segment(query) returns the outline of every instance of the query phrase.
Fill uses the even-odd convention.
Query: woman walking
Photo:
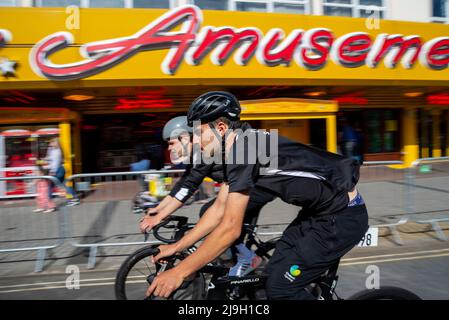
[[[71,197],[67,204],[70,206],[79,204],[79,199],[74,191],[71,187],[67,187],[64,183],[65,177],[65,169],[63,165],[63,159],[64,159],[62,150],[60,146],[58,138],[55,138],[50,141],[47,151],[46,159],[47,163],[47,167],[49,171],[49,175],[54,176],[62,183],[66,191]],[[49,195],[50,199],[52,198],[53,182],[49,189]]]

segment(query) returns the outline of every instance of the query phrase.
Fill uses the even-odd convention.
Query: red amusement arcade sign
[[[449,66],[449,37],[437,37],[426,42],[418,35],[380,34],[373,38],[366,32],[355,32],[336,37],[331,29],[315,28],[308,30],[294,29],[287,36],[282,29],[276,28],[270,29],[265,35],[256,27],[236,28],[227,26],[219,27],[205,26],[201,28],[202,18],[202,11],[197,6],[187,5],[167,12],[136,33],[127,37],[106,40],[87,43],[81,46],[80,53],[84,59],[71,64],[56,64],[51,61],[52,54],[68,47],[75,42],[70,32],[56,32],[39,41],[30,52],[29,59],[33,70],[43,77],[55,80],[64,80],[85,78],[108,69],[142,51],[169,49],[167,55],[161,63],[162,72],[169,75],[175,75],[183,61],[193,66],[200,65],[209,53],[212,64],[224,66],[232,55],[236,64],[243,66],[247,65],[251,59],[256,59],[258,63],[271,67],[290,65],[294,62],[299,67],[315,72],[325,67],[329,60],[344,68],[357,68],[365,65],[375,69],[382,61],[387,68],[392,69],[398,68],[411,69],[418,63],[432,70],[443,70]]]

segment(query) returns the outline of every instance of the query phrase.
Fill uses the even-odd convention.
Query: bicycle
[[[124,300],[129,299],[129,290],[126,289],[127,283],[133,285],[139,282],[138,278],[144,276],[147,280],[151,280],[157,273],[168,269],[174,266],[176,262],[185,258],[196,250],[196,246],[192,246],[180,254],[164,259],[168,262],[164,264],[157,263],[152,269],[148,263],[150,257],[159,253],[157,245],[153,245],[136,251],[127,258],[121,266],[117,274],[115,285],[115,290],[117,299]],[[156,239],[167,244],[176,242],[189,230],[193,228],[195,224],[189,223],[187,217],[177,216],[171,216],[153,228],[153,234]],[[274,238],[267,241],[262,241],[257,235],[257,226],[251,223],[243,225],[243,229],[247,236],[245,244],[249,247],[255,246],[255,253],[267,261],[271,256],[271,251],[274,250],[278,238]],[[205,284],[207,280],[203,275],[208,275],[214,279],[217,279],[227,275],[230,268],[225,266],[218,261],[210,263],[199,271],[198,274],[202,279],[200,280],[196,278],[189,281],[180,288],[184,289],[194,281],[199,282],[203,282],[203,284],[198,292],[202,292],[197,299],[201,299],[205,298]],[[172,237],[166,237],[162,235],[161,229],[171,230]],[[139,269],[143,269],[151,274],[146,274]],[[145,281],[147,287],[148,282]],[[135,271],[136,275],[132,274]]]
[[[179,289],[172,294],[170,299],[181,300],[188,298],[195,300],[231,300],[246,299],[253,300],[266,299],[264,288],[268,276],[260,269],[256,269],[252,274],[242,277],[228,277],[229,268],[216,261],[205,266],[189,279],[184,282]],[[166,263],[156,263],[152,270],[146,261],[160,252],[156,245],[138,250],[129,256],[121,266],[117,274],[115,285],[116,298],[120,300],[131,299],[135,292],[137,299],[151,299],[155,297],[144,297],[146,290],[158,273],[169,269],[195,251],[196,247],[194,246],[177,255],[165,259]],[[309,285],[306,289],[318,300],[342,300],[336,292],[338,277],[337,273],[339,262],[337,262]],[[174,243],[195,225],[188,222],[188,217],[171,216],[153,229],[154,237],[164,243]],[[351,296],[348,300],[422,300],[417,295],[405,289],[394,287],[383,287],[376,290],[365,290]],[[277,238],[263,242],[256,236],[257,226],[244,225],[244,231],[248,233],[247,243],[256,246],[256,253],[268,260],[271,256],[270,252],[275,248]],[[159,230],[165,228],[175,230],[174,236],[170,238],[162,237]],[[134,267],[139,263],[143,263],[144,272],[138,270],[141,276],[129,276]],[[142,284],[141,288],[136,288],[138,283]]]

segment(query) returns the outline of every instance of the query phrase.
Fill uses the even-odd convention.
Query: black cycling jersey
[[[200,164],[194,166],[190,164],[186,168],[186,170],[181,178],[175,185],[172,189],[169,195],[184,203],[188,200],[193,193],[197,190],[199,186],[203,181],[205,177],[208,177],[219,183],[223,182],[223,170],[222,165],[218,164]]]
[[[226,166],[229,188],[229,192],[248,192],[255,188],[268,190],[288,203],[302,207],[306,211],[316,214],[326,214],[344,209],[348,204],[348,192],[353,190],[359,178],[359,163],[351,159],[293,141],[281,136],[274,136],[259,130],[249,129],[237,135],[232,147],[226,158]],[[274,143],[277,139],[277,145],[270,151],[270,143]]]
[[[193,159],[191,156],[190,162],[191,164],[187,165],[186,170],[181,178],[175,185],[172,189],[169,195],[184,203],[189,199],[192,194],[196,191],[202,182],[205,177],[208,177],[215,181],[219,183],[223,183],[223,166],[220,164],[198,164],[192,165]],[[243,130],[247,130],[251,128],[249,124],[245,123],[242,127]]]

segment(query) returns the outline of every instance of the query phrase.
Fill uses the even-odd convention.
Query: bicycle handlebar
[[[187,217],[177,216],[169,216],[160,223],[153,228],[153,234],[156,239],[162,242],[170,244],[173,243],[177,242],[182,235],[177,234],[179,230],[181,230],[186,227],[188,219]],[[166,238],[162,236],[158,233],[160,228],[172,229],[176,229],[174,237],[170,238]],[[173,221],[177,222],[176,225],[172,225],[166,226]]]

